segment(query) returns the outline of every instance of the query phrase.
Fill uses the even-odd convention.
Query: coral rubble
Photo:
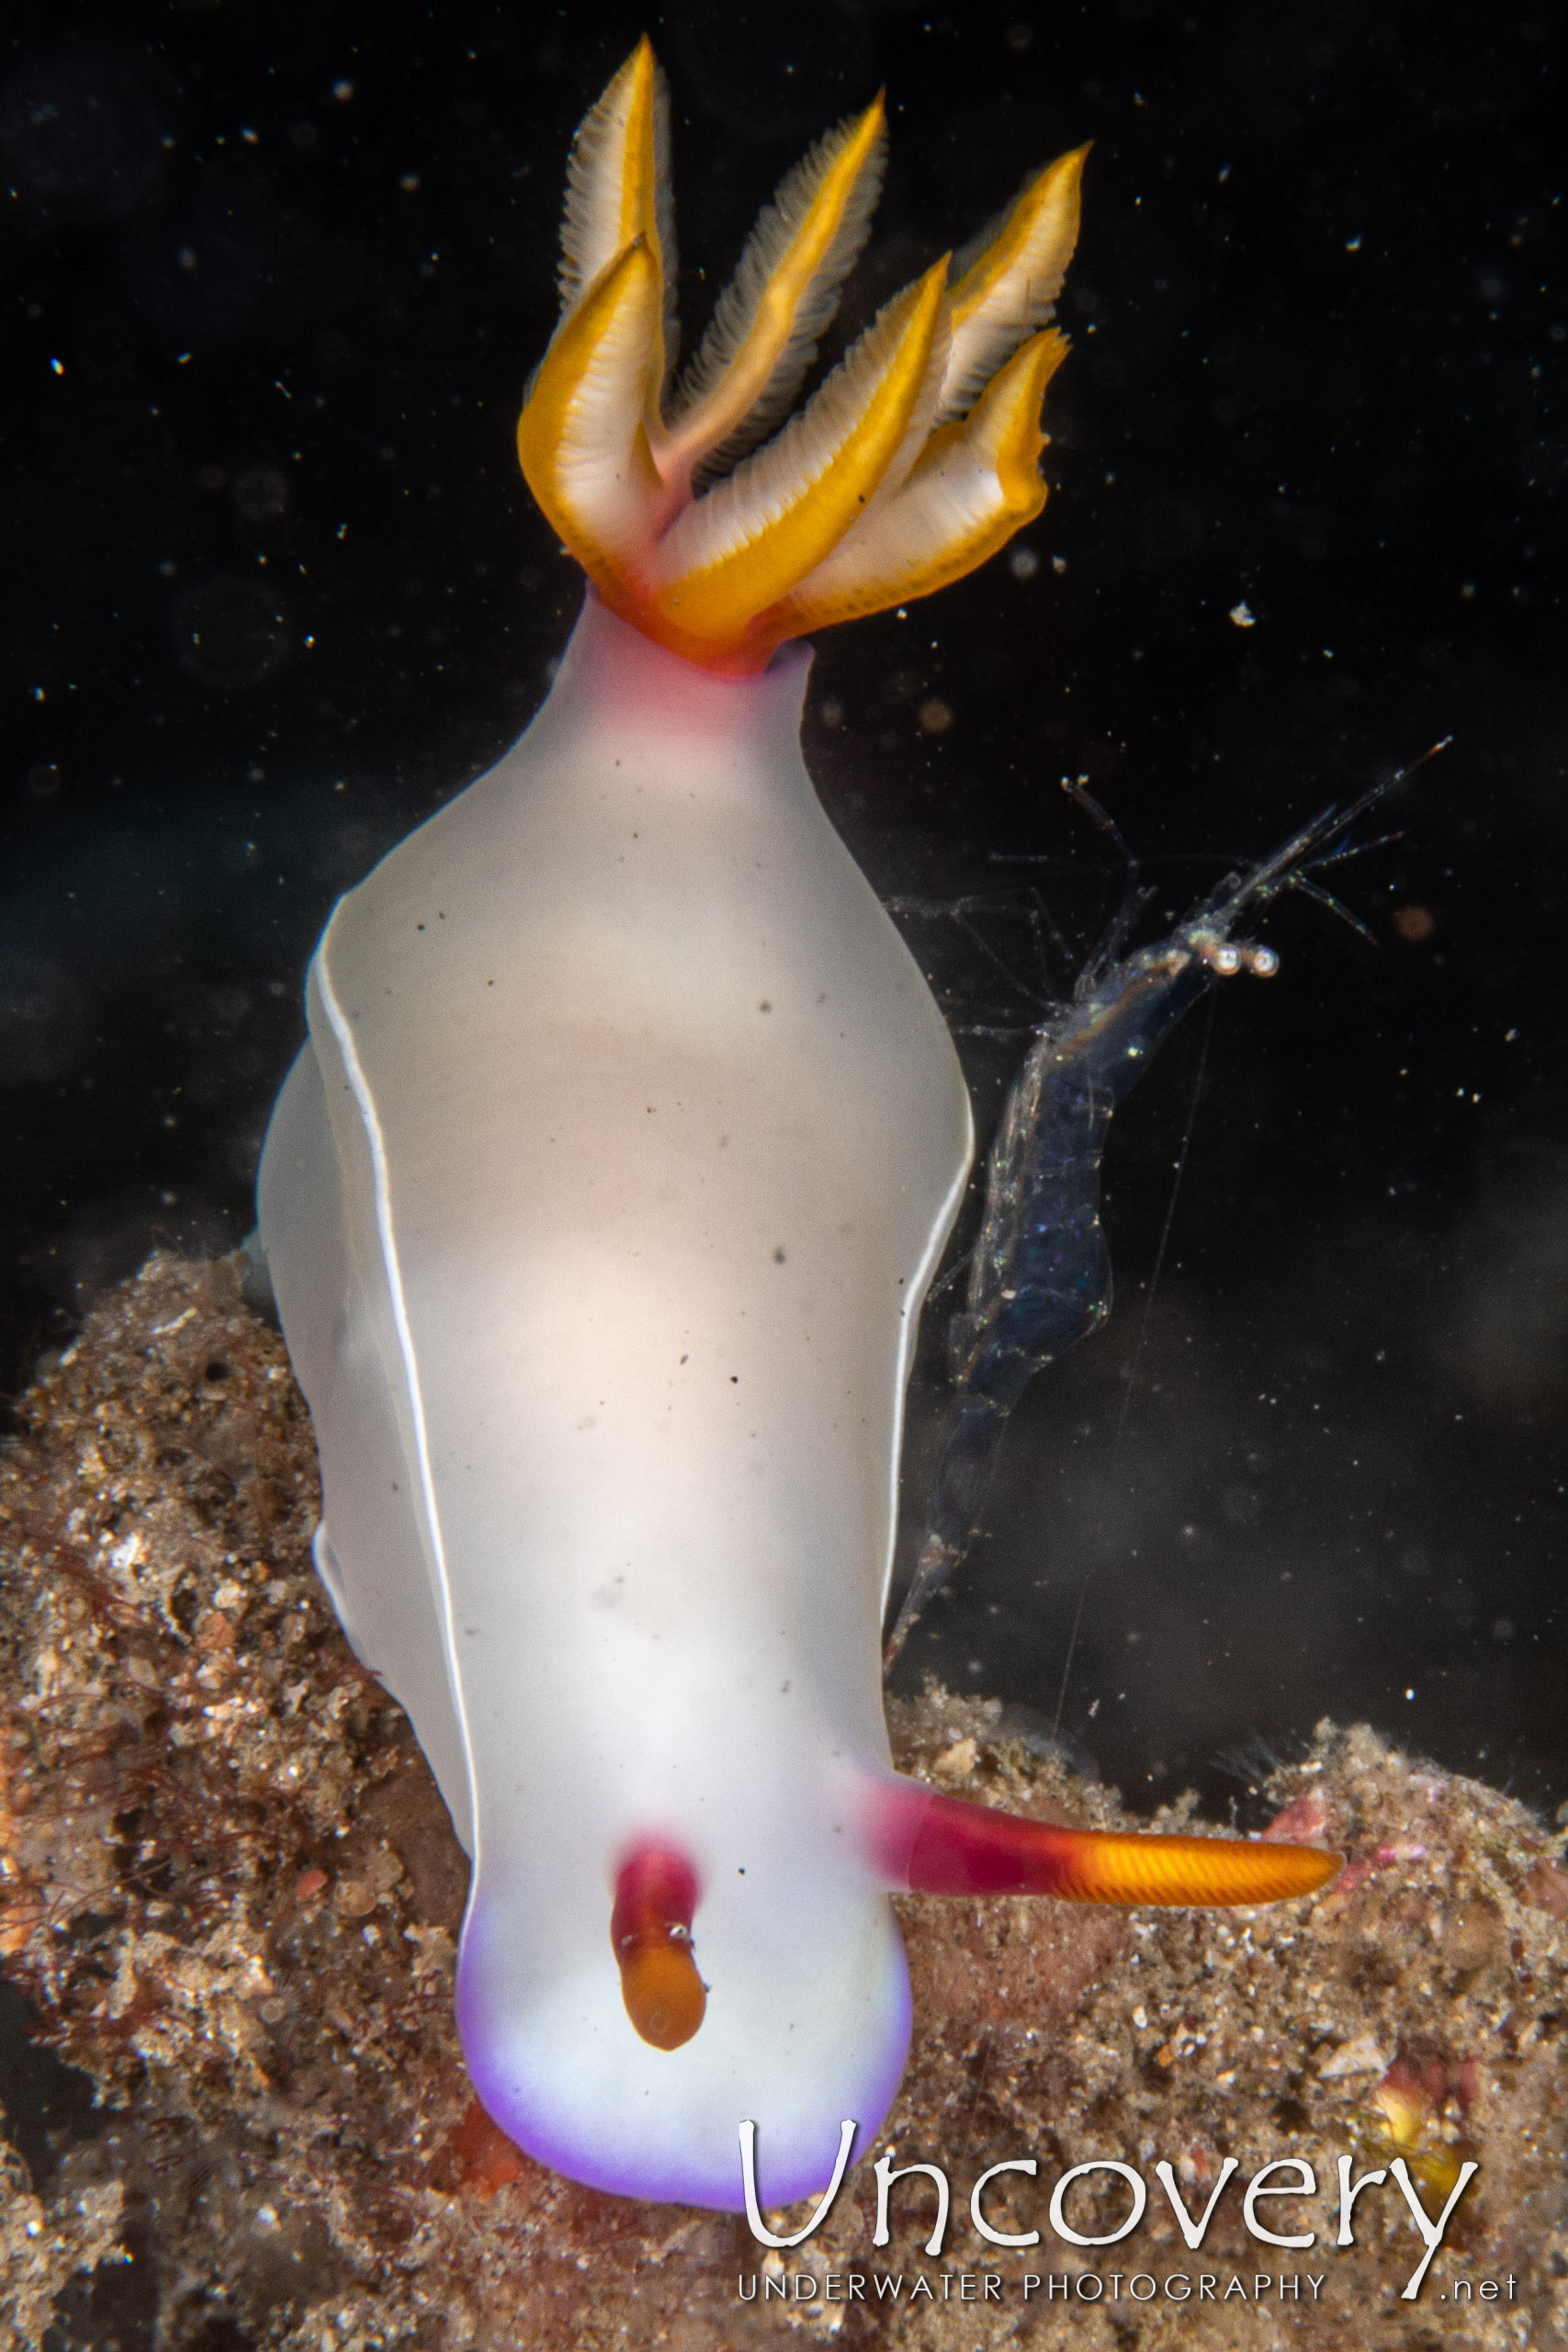
[[[1344,1846],[1349,1867],[1315,1903],[1250,1913],[1114,1913],[1014,1900],[902,1902],[917,2015],[910,2070],[879,2149],[944,2167],[953,2189],[946,2246],[928,2256],[935,2185],[916,2177],[895,2189],[891,2244],[874,2248],[874,2180],[861,2166],[820,2232],[786,2255],[762,2249],[741,2220],[606,2199],[558,2179],[511,2149],[470,2101],[451,2019],[452,1967],[467,1868],[402,1713],[349,1653],[310,1566],[317,1494],[310,1426],[277,1337],[244,1306],[238,1261],[198,1266],[158,1258],[104,1303],[24,1400],[25,1436],[0,1466],[0,1954],[55,2052],[96,2084],[106,2113],[35,2181],[13,2150],[0,2160],[0,2342],[37,2348],[54,2312],[111,2312],[129,2296],[163,2352],[209,2342],[325,2352],[664,2346],[696,2352],[812,2336],[935,2352],[1072,2339],[1091,2352],[1173,2346],[1568,2346],[1568,2094],[1562,2076],[1568,1901],[1560,1840],[1501,1794],[1325,1724],[1309,1756],[1275,1775],[1280,1833]],[[1051,1817],[1120,1824],[1116,1800],[1004,1737],[998,1708],[932,1691],[892,1709],[899,1763],[947,1790]],[[1064,2243],[1045,2223],[1050,2188],[1069,2165],[1112,2157],[1141,2173],[1150,2202],[1134,2235],[1098,2249]],[[1392,2183],[1361,2196],[1351,2247],[1335,2245],[1337,2162],[1362,2172],[1401,2160],[1435,2213],[1471,2159],[1480,2165],[1415,2301],[1400,2293],[1425,2249]],[[1259,2166],[1288,2156],[1314,2165],[1320,2191],[1256,2210],[1281,2233],[1316,2231],[1311,2251],[1280,2251],[1244,2229],[1240,2192]],[[1231,2155],[1240,2165],[1199,2251],[1189,2251],[1153,2168],[1164,2159],[1197,2212]],[[969,2189],[989,2165],[1036,2158],[987,2192],[993,2226],[1044,2234],[1024,2252],[983,2245],[970,2223]],[[1115,2229],[1125,2184],[1069,2209],[1084,2234]],[[1167,2278],[1218,2281],[1202,2306],[1168,2298]]]

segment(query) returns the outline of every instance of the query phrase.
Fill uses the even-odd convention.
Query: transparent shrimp
[[[1100,1169],[1111,1118],[1168,1035],[1216,980],[1244,972],[1269,978],[1280,968],[1276,952],[1247,936],[1250,923],[1286,891],[1303,891],[1371,935],[1314,877],[1327,863],[1350,853],[1345,838],[1359,818],[1412,771],[1405,768],[1345,808],[1325,810],[1269,856],[1242,874],[1232,873],[1164,939],[1126,956],[1120,950],[1147,899],[1129,857],[1129,888],[1109,933],[1079,976],[1072,1002],[1041,1025],[1005,1102],[987,1165],[983,1220],[969,1262],[965,1305],[948,1325],[948,1356],[952,1387],[916,1569],[886,1646],[889,1670],[917,1618],[963,1559],[976,1536],[1007,1418],[1035,1374],[1095,1329],[1110,1312],[1112,1276],[1100,1216]],[[1110,819],[1078,788],[1077,802],[1122,845]]]

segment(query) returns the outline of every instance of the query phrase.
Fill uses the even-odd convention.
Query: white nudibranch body
[[[310,1036],[276,1114],[260,1183],[264,1238],[294,1360],[318,1426],[326,1489],[321,1565],[355,1645],[409,1709],[475,1868],[458,1990],[466,2052],[486,2108],[529,2151],[599,2186],[722,2205],[738,2201],[737,2120],[761,2118],[759,2172],[772,2202],[819,2187],[831,2171],[841,2116],[879,2117],[903,2065],[908,2013],[898,1937],[851,1815],[856,1781],[888,1766],[877,1639],[892,1545],[901,1401],[919,1299],[959,1199],[971,1152],[968,1102],[948,1032],[914,962],[818,803],[797,746],[805,655],[752,680],[711,679],[590,601],[544,709],[512,753],[389,856],[335,910],[310,972]],[[694,1952],[710,1994],[702,2030],[674,2052],[650,2047],[628,2021],[608,1926],[619,1860],[650,1837],[688,1856],[702,1889]]]
[[[1066,346],[1045,322],[1076,233],[1079,153],[1033,181],[954,287],[942,264],[887,307],[795,421],[745,456],[784,411],[864,234],[882,165],[881,105],[829,136],[780,187],[685,386],[668,393],[672,243],[657,69],[644,42],[586,120],[572,157],[561,320],[518,427],[525,472],[595,585],[545,706],[513,751],[389,855],[333,911],[308,975],[309,1037],[276,1108],[259,1178],[261,1232],[291,1355],[316,1423],[325,1496],[316,1559],[354,1646],[405,1706],[474,1866],[457,1969],[463,2048],[484,2108],[529,2153],[604,2188],[740,2209],[739,2122],[755,2120],[758,2188],[769,2205],[819,2188],[833,2174],[845,2117],[874,2135],[897,2084],[908,2032],[907,1974],[886,1890],[1045,1892],[1113,1901],[1266,1900],[1320,1882],[1333,1863],[1293,1849],[1066,1832],[942,1799],[891,1772],[879,1681],[904,1395],[921,1297],[953,1219],[971,1158],[970,1109],[952,1042],[919,972],[816,799],[798,746],[808,659],[788,639],[959,577],[1041,510],[1039,399]]]

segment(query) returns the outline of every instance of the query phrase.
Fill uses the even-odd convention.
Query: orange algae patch
[[[471,2099],[457,2127],[446,2144],[438,2163],[439,2184],[457,2193],[467,2191],[489,2197],[523,2177],[530,2162],[488,2114],[476,2098]]]

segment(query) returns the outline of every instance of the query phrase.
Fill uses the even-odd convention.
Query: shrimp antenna
[[[1233,913],[1249,901],[1261,907],[1288,888],[1309,888],[1307,870],[1325,861],[1329,854],[1339,857],[1361,853],[1345,843],[1345,836],[1362,815],[1409,779],[1454,741],[1450,733],[1432,744],[1426,752],[1364,792],[1346,808],[1326,808],[1281,848],[1245,876],[1228,875],[1207,901],[1205,912],[1225,904]],[[1355,919],[1329,900],[1356,927]]]
[[[1111,813],[1089,790],[1086,777],[1061,778],[1062,790],[1113,844],[1126,868],[1122,898],[1108,927],[1084,964],[1075,987],[1075,1001],[1081,1001],[1117,961],[1134,924],[1154,894],[1140,884],[1141,865]]]
[[[1376,947],[1380,944],[1371,929],[1329,891],[1312,878],[1309,873],[1302,872],[1288,878],[1283,887],[1297,891],[1323,907],[1332,915],[1341,920],[1359,936],[1370,945]]]
[[[1376,836],[1369,841],[1342,843],[1314,862],[1315,870],[1321,871],[1329,866],[1354,857],[1363,856],[1378,849],[1402,841],[1406,837],[1405,829],[1400,828]]]

